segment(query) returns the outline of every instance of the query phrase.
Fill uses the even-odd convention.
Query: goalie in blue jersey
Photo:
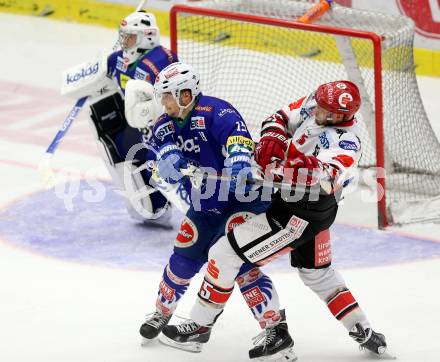
[[[170,204],[165,196],[150,185],[151,171],[149,167],[137,173],[139,164],[155,160],[155,155],[141,147],[134,147],[138,150],[131,155],[129,151],[134,146],[139,145],[151,136],[152,123],[157,117],[159,108],[153,96],[153,84],[158,73],[164,68],[177,60],[177,56],[170,50],[160,45],[160,32],[154,15],[141,10],[133,13],[124,18],[119,27],[119,42],[121,49],[93,61],[82,64],[66,71],[63,77],[62,94],[78,99],[87,95],[91,111],[91,122],[100,152],[115,186],[122,191],[126,197],[126,206],[131,216],[137,220],[169,226]],[[139,92],[140,86],[145,101],[140,108],[124,100],[127,93],[132,93],[134,99]]]
[[[174,63],[165,68],[157,77],[154,87],[156,96],[164,107],[165,113],[156,121],[149,145],[156,152],[158,173],[164,179],[170,183],[180,183],[192,197],[192,203],[183,220],[175,240],[174,250],[164,271],[159,287],[155,311],[149,315],[139,331],[145,339],[154,339],[168,323],[178,303],[187,289],[193,277],[207,260],[208,250],[227,231],[267,208],[268,203],[258,200],[243,202],[243,197],[248,194],[249,189],[245,181],[250,175],[251,158],[254,148],[254,143],[240,114],[232,105],[225,101],[214,97],[206,96],[201,93],[198,74],[188,65],[181,63]],[[245,299],[255,317],[263,328],[276,323],[285,316],[279,309],[278,297],[270,279],[256,265],[246,264],[239,271],[236,280]],[[196,190],[188,177],[183,176],[182,170],[193,167],[208,169],[212,173],[227,175],[231,182],[227,183],[215,179],[213,183],[205,182]],[[194,351],[199,351],[203,341],[193,340],[194,344],[190,348]],[[210,261],[207,268],[215,275],[216,267],[214,262]],[[224,293],[220,290],[213,290],[216,299],[221,300]],[[183,326],[189,331],[199,326]],[[201,333],[202,338],[207,338],[207,333]]]

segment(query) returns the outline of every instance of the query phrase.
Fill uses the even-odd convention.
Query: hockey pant
[[[272,280],[257,267],[250,264],[243,264],[238,268],[236,273],[232,278],[232,285],[236,280],[244,299],[251,311],[255,319],[258,321],[262,328],[276,324],[280,318],[279,309],[279,301],[277,292],[273,285]],[[197,261],[181,255],[173,253],[168,264],[165,268],[163,274],[159,287],[158,296],[156,302],[156,307],[157,311],[165,315],[169,315],[173,313],[182,297],[188,288],[193,276],[198,273],[204,262]],[[212,273],[216,273],[216,266],[210,262],[208,269]]]

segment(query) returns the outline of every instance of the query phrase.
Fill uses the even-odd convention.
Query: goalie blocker
[[[260,214],[243,224],[238,226],[228,233],[227,237],[231,246],[239,257],[245,262],[263,265],[283,254],[291,251],[291,266],[298,267],[316,269],[328,267],[331,263],[330,237],[329,228],[334,222],[338,210],[337,200],[340,193],[325,196],[321,195],[317,201],[304,200],[308,197],[306,194],[303,200],[293,203],[288,203],[277,192],[270,207],[264,214]]]

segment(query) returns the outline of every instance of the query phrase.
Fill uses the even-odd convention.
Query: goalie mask
[[[354,117],[355,113],[359,110],[361,103],[361,99],[358,87],[353,82],[343,80],[345,81],[336,81],[320,85],[315,94],[315,99],[317,104],[329,112],[336,114],[343,114],[345,120],[349,120]]]
[[[176,101],[180,109],[179,116],[180,117],[185,109],[189,107],[194,103],[195,99],[201,92],[199,84],[200,82],[199,75],[188,65],[180,62],[176,62],[169,65],[160,72],[156,78],[154,86],[155,94],[159,104],[164,93],[170,93]],[[190,103],[185,106],[180,104],[180,95],[183,90],[190,90],[192,98]]]
[[[119,40],[123,53],[124,63],[129,64],[135,62],[144,51],[154,48],[160,44],[160,34],[155,17],[153,14],[142,11],[138,11],[131,14],[124,18],[119,27]]]

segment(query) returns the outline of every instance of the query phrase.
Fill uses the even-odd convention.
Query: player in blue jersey
[[[242,181],[249,176],[250,165],[254,144],[243,119],[237,110],[225,100],[203,95],[200,90],[198,74],[188,65],[181,63],[175,63],[165,68],[158,76],[155,83],[155,92],[166,112],[156,121],[150,143],[157,154],[157,163],[159,175],[170,183],[177,182],[182,184],[192,196],[192,204],[186,214],[175,240],[174,250],[163,273],[156,302],[156,311],[152,313],[141,327],[140,332],[143,337],[149,339],[155,338],[169,321],[181,298],[186,291],[192,278],[207,260],[208,250],[225,232],[265,209],[269,204],[257,200],[249,202],[239,202],[240,197],[248,191]],[[239,271],[236,280],[245,299],[261,326],[266,327],[277,322],[282,317],[279,308],[278,297],[270,279],[255,265],[245,264]],[[221,175],[224,168],[232,181],[227,185],[214,182],[215,189],[208,190],[212,185],[203,184],[200,191],[195,192],[194,187],[187,177],[183,177],[181,170],[193,166],[206,169]],[[221,301],[227,291],[213,289],[211,292],[215,300]],[[200,351],[202,341],[194,339],[192,345],[187,348],[193,351]],[[209,261],[208,271],[215,276],[217,269],[214,261]],[[197,326],[184,326],[193,330]],[[204,332],[203,339],[208,335]]]
[[[157,106],[152,94],[152,86],[158,73],[169,64],[177,61],[177,56],[170,50],[160,45],[160,35],[154,15],[143,11],[137,11],[124,18],[119,29],[121,50],[112,53],[107,60],[107,74],[117,86],[117,91],[94,100],[91,106],[91,116],[100,148],[107,167],[116,186],[125,192],[127,208],[133,217],[142,221],[150,222],[157,219],[160,224],[167,225],[170,213],[168,200],[158,191],[152,188],[150,184],[151,172],[148,168],[139,173],[135,172],[138,166],[148,160],[154,161],[155,155],[138,146],[136,152],[129,154],[129,150],[133,147],[148,139],[151,135],[151,123],[157,116]],[[136,110],[138,115],[129,117],[127,112],[134,112],[123,100],[126,91],[130,91],[128,85],[133,78],[151,87],[150,96],[147,100],[147,106],[140,110]],[[143,111],[143,117],[138,116]],[[132,92],[139,91],[133,88]],[[149,113],[149,117],[144,116]]]

